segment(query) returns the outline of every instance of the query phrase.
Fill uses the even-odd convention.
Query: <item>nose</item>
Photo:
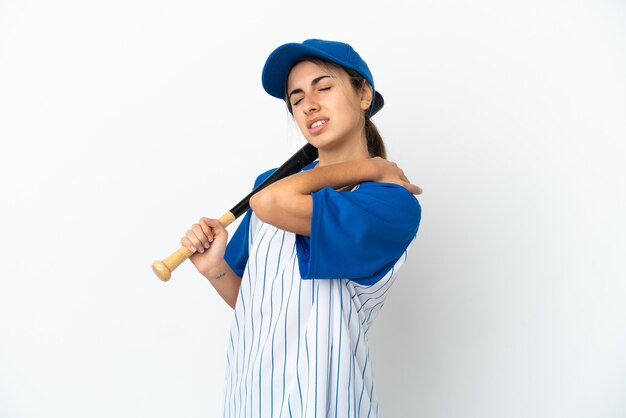
[[[304,105],[303,107],[304,111],[306,114],[310,114],[315,112],[319,110],[319,104],[312,98],[306,98],[306,97],[302,100],[306,101],[302,104]]]

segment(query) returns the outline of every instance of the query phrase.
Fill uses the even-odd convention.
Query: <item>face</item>
[[[371,101],[371,89],[367,85],[360,91],[356,91],[352,85],[348,74],[341,69],[329,69],[309,61],[304,61],[295,65],[290,72],[287,83],[287,92],[293,115],[302,133],[309,142],[321,150],[330,150],[354,145],[365,144],[364,122],[363,111],[368,108]]]

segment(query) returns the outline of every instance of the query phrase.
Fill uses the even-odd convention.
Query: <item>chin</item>
[[[329,149],[333,148],[338,145],[338,141],[334,138],[329,138],[325,135],[321,135],[314,137],[310,138],[306,138],[309,143],[319,149]]]
[[[331,142],[325,141],[308,141],[311,145],[315,146],[318,150],[328,150],[333,149],[335,144]]]

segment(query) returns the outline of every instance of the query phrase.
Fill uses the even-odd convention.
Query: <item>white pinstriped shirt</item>
[[[379,418],[379,410],[368,343],[367,333],[400,269],[406,259],[406,250],[389,271],[373,285],[366,286],[347,279],[319,279],[305,280],[301,278],[296,251],[296,235],[262,222],[252,213],[248,241],[248,261],[244,271],[233,320],[227,357],[226,385],[223,409],[225,418],[322,417]]]

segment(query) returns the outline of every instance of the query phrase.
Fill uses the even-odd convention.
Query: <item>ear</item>
[[[361,87],[361,97],[360,106],[361,110],[365,110],[369,109],[372,102],[373,92],[372,88],[366,80],[365,79]]]

